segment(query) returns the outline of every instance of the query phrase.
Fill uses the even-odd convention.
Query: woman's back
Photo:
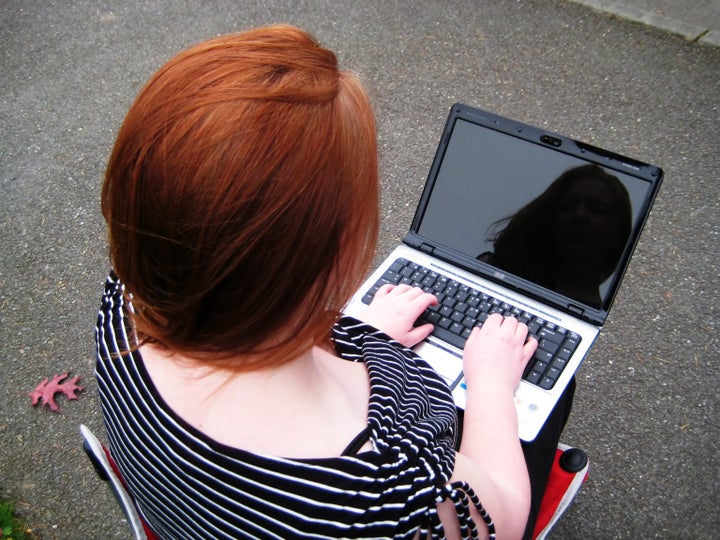
[[[139,351],[123,358],[115,358],[113,352],[133,348],[125,315],[128,308],[121,283],[111,276],[107,284],[97,326],[98,352],[97,374],[112,452],[146,520],[163,538],[312,537],[413,537],[419,530],[440,528],[434,501],[449,494],[447,483],[453,470],[455,416],[448,390],[428,365],[364,323],[345,318],[335,329],[335,337],[345,360],[335,360],[363,370],[370,382],[366,421],[356,436],[366,429],[371,448],[349,455],[303,457],[251,452],[214,439],[200,426],[193,426],[163,399]]]
[[[277,370],[267,369],[238,376],[224,371],[207,372],[206,366],[187,366],[188,360],[169,362],[166,354],[150,346],[142,346],[140,352],[146,369],[163,401],[189,424],[221,443],[258,453],[285,457],[316,458],[337,456],[366,425],[369,388],[367,372],[363,364],[346,362],[316,346],[297,360],[284,364]],[[193,383],[193,392],[189,396],[186,390],[188,383]]]

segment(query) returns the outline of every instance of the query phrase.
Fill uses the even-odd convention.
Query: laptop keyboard
[[[427,309],[417,321],[417,325],[429,322],[435,327],[432,335],[462,350],[473,327],[480,326],[491,314],[498,313],[504,316],[513,316],[528,326],[530,334],[538,340],[539,345],[523,375],[523,380],[547,390],[553,387],[581,340],[579,335],[533,314],[427,268],[399,257],[364,296],[362,301],[368,305],[379,288],[385,284],[417,286],[438,297],[438,304]]]

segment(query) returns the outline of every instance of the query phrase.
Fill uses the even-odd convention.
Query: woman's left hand
[[[406,347],[411,347],[428,337],[434,328],[432,324],[425,324],[415,327],[414,324],[420,315],[430,306],[439,303],[434,295],[425,292],[420,288],[407,285],[384,285],[377,292],[368,308],[360,318],[365,322],[382,331]]]

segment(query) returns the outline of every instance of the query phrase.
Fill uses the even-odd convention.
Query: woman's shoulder
[[[105,279],[101,299],[100,307],[98,311],[98,317],[97,326],[102,336],[104,331],[116,330],[127,324],[125,320],[127,316],[133,310],[132,305],[131,298],[126,291],[125,285],[113,270],[110,270]]]
[[[112,269],[106,277],[99,310],[97,314],[96,329],[96,344],[98,348],[98,360],[109,360],[131,351],[135,348],[135,341],[128,315],[132,310],[131,300],[126,293],[125,286]]]

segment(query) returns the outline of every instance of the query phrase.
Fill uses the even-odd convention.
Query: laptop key
[[[455,299],[450,296],[447,296],[443,299],[442,304],[450,308],[453,308],[457,302]]]
[[[429,311],[425,317],[425,320],[429,323],[433,324],[433,325],[437,324],[440,320],[442,316],[438,313],[433,311]]]
[[[562,371],[567,364],[567,360],[560,357],[555,357],[552,362],[550,366],[555,367],[561,371]]]
[[[436,325],[432,335],[443,341],[444,341],[456,347],[461,350],[464,348],[467,339],[446,329]]]
[[[542,360],[534,360],[536,361],[531,360],[530,362],[532,365],[531,370],[536,371],[540,373],[544,373],[548,366],[548,363]]]
[[[553,360],[554,355],[551,353],[542,349],[538,348],[533,355],[533,359],[544,362],[548,364]]]
[[[555,331],[548,328],[546,323],[545,327],[539,329],[537,334],[539,338],[554,342],[559,346],[564,341],[565,337],[564,335],[560,334]]]
[[[545,373],[545,376],[550,378],[556,380],[560,377],[561,370],[551,365],[547,370]]]
[[[453,322],[449,329],[450,331],[459,336],[461,336],[465,328],[463,325],[458,322]]]
[[[560,344],[553,341],[548,340],[542,337],[539,342],[539,348],[550,353],[554,356],[560,349]]]
[[[566,348],[571,351],[574,352],[579,344],[579,339],[568,338],[563,344],[563,347]]]
[[[437,279],[437,275],[435,272],[431,272],[423,279],[422,284],[423,288],[432,288],[435,283]]]
[[[405,264],[401,262],[404,259],[398,259],[393,263],[389,266],[389,270],[392,270],[393,272],[400,273],[404,269],[405,265]]]
[[[529,333],[536,337],[537,333],[541,326],[537,321],[532,321],[528,323],[527,324],[529,331]]]

